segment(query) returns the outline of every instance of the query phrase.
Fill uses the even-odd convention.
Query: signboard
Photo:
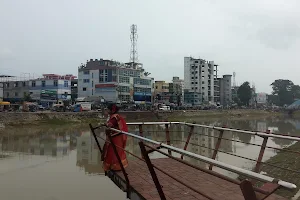
[[[134,95],[145,96],[152,96],[152,94],[150,93],[138,92],[134,92]]]
[[[48,100],[57,100],[57,91],[49,90],[42,90],[40,96],[41,99]]]
[[[256,99],[258,104],[266,104],[267,102],[267,94],[265,93],[257,93],[256,95]]]

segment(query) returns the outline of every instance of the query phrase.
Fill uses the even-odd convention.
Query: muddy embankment
[[[261,110],[201,110],[199,111],[183,111],[161,112],[139,111],[128,111],[120,112],[120,114],[124,116],[128,122],[141,121],[166,121],[164,120],[173,121],[191,121],[205,119],[233,119],[262,118],[273,117],[277,117],[281,115],[281,113],[265,111]],[[38,124],[60,124],[58,125],[67,124],[75,124],[93,122],[91,123],[100,122],[106,119],[104,118],[101,112],[82,112],[78,113],[70,112],[15,112],[2,112],[0,115],[0,125],[9,125],[13,126],[17,125]]]
[[[271,165],[263,165],[261,171],[272,177],[275,177],[282,180],[296,184],[298,188],[294,190],[280,189],[276,192],[278,194],[285,197],[290,198],[294,200],[300,200],[300,189],[299,191],[300,183],[300,157],[299,153],[295,153],[284,151],[279,151],[275,156],[269,159],[266,163]],[[300,152],[300,142],[298,142],[285,149],[288,150],[296,152]],[[272,165],[277,166],[278,167],[273,167]]]

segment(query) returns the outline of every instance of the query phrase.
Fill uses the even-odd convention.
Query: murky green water
[[[0,130],[0,200],[69,200],[96,199],[125,199],[125,193],[121,192],[108,178],[104,176],[100,161],[100,154],[94,141],[87,127],[77,128],[72,127],[68,128],[28,128],[4,129]],[[229,121],[200,122],[198,123],[217,126],[225,126],[243,129],[264,131],[268,129],[277,132],[293,135],[300,135],[300,121],[294,120],[254,120],[240,121]],[[247,143],[262,144],[262,138],[250,135],[225,132],[223,137],[229,140],[223,140],[221,144],[221,150],[228,153],[235,154],[254,159],[258,157],[259,147],[248,144],[239,143],[239,141]],[[194,144],[188,146],[188,150],[208,157],[212,156],[213,150],[208,148],[214,148],[219,132],[217,131],[200,128],[196,128],[190,142]],[[188,135],[189,127],[176,125],[172,125],[170,129],[172,145],[183,148],[185,142]],[[219,153],[217,157],[218,160],[243,168],[252,169],[255,163],[250,161],[223,153]],[[165,126],[146,126],[143,128],[145,137],[160,141],[165,141]],[[269,139],[267,146],[280,148],[293,144],[289,140]],[[136,139],[128,138],[127,150],[138,155],[141,153]],[[264,161],[276,154],[276,150],[271,149],[267,149],[264,156]],[[197,165],[208,167],[203,163],[192,159],[184,158]],[[233,177],[237,176],[219,169],[214,168],[214,170],[221,172]],[[138,134],[138,127],[132,126],[130,131]],[[153,153],[150,157],[164,157],[158,153]],[[129,159],[134,159],[130,154]]]

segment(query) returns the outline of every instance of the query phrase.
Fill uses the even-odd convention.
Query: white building
[[[154,90],[154,79],[149,77],[144,76],[144,69],[137,63],[128,63],[122,64],[118,62],[110,60],[96,59],[94,60],[92,59],[85,64],[79,67],[78,72],[78,97],[89,97],[93,96],[102,97],[107,101],[118,102],[130,102],[135,101],[136,103],[147,102],[149,103],[152,102],[152,97]]]
[[[201,96],[197,98],[194,98],[191,100],[195,102],[186,102],[189,103],[195,104],[208,103],[208,102],[213,103],[214,101],[214,73],[215,65],[213,61],[206,61],[202,59],[197,59],[190,57],[184,57],[184,81],[185,89],[190,93],[192,92],[200,94]]]

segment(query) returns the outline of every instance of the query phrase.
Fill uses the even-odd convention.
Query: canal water
[[[88,127],[71,127],[67,128],[39,127],[33,127],[29,128],[0,129],[0,200],[52,200],[113,199],[126,199],[126,195],[122,192],[105,176],[101,166],[100,155],[95,142],[90,133]],[[281,120],[277,119],[275,120],[249,120],[245,121],[241,120],[235,121],[198,121],[197,123],[216,126],[224,126],[241,129],[263,131],[270,130],[275,133],[278,132],[293,135],[300,135],[300,121],[291,119]],[[225,152],[250,158],[257,159],[259,147],[249,144],[262,144],[262,138],[255,136],[244,134],[240,134],[229,132],[224,132],[224,138],[227,139],[222,141],[220,149]],[[210,130],[196,127],[187,150],[209,157],[211,157],[219,132],[215,130]],[[175,125],[171,125],[170,132],[171,144],[177,147],[183,148],[189,132],[190,128],[185,126]],[[217,159],[226,163],[247,169],[253,169],[255,162],[236,157],[220,152],[217,157]],[[162,141],[166,141],[165,126],[156,125],[154,126],[143,126],[144,136],[153,140]],[[290,141],[278,139],[269,139],[267,145],[271,147],[282,148],[294,144]],[[137,140],[129,137],[127,144],[127,150],[135,154],[139,155],[140,151]],[[277,150],[267,148],[264,157],[264,161],[275,155]],[[185,158],[191,162],[198,165],[208,167],[205,164],[196,160]],[[236,174],[229,173],[217,168],[213,169],[217,171],[236,178]],[[130,131],[138,134],[139,130],[137,126],[130,126]],[[164,157],[158,153],[153,153],[149,156],[153,158]],[[128,155],[129,160],[135,158]],[[98,134],[104,135],[99,130]],[[174,154],[176,157],[181,155]]]

